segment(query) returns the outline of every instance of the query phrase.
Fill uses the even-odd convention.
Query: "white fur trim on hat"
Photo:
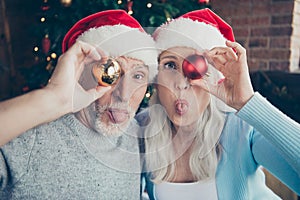
[[[165,50],[171,47],[181,46],[190,47],[200,51],[213,49],[211,48],[219,46],[226,46],[225,43],[226,40],[219,30],[215,27],[206,23],[192,20],[187,18],[177,18],[165,24],[160,27],[154,32],[153,37],[156,42],[156,45],[159,51]]]
[[[132,28],[121,24],[119,25],[108,25],[95,28],[91,28],[80,35],[77,40],[83,41],[93,45],[97,45],[108,56],[115,57],[122,56],[126,56],[132,58],[138,59],[144,62],[149,68],[149,80],[151,81],[157,73],[157,51],[155,47],[155,43],[150,35],[144,32],[142,32],[136,28]]]

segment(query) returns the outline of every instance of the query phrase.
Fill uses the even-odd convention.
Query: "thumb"
[[[207,92],[213,95],[217,95],[220,84],[216,84],[210,83],[212,82],[207,80],[203,78],[201,79],[191,80],[190,83],[191,85],[195,85],[200,87]]]
[[[75,90],[72,100],[72,112],[77,112],[82,109],[89,105],[96,100],[104,95],[111,87],[104,87],[91,89],[87,91],[82,88],[81,85],[77,84]]]
[[[193,79],[195,80],[190,80],[190,84],[193,85],[198,86],[205,90],[205,91],[209,92],[209,88],[207,84],[207,81],[203,79]]]
[[[87,91],[89,94],[93,95],[93,101],[94,101],[99,98],[102,97],[105,93],[111,89],[111,86],[104,87],[102,86],[98,86],[95,88],[91,89]]]

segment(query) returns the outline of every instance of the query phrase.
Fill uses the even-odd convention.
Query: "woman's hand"
[[[87,91],[78,83],[78,81],[84,69],[85,64],[101,60],[101,62],[105,62],[107,58],[100,50],[86,43],[78,41],[71,48],[62,55],[60,57],[54,72],[48,84],[45,88],[45,90],[52,92],[52,93],[58,101],[58,106],[62,106],[65,114],[71,112],[76,112],[86,107],[91,103],[102,96],[104,93],[110,89],[110,87],[104,87],[98,86],[94,88]]]
[[[239,44],[235,42],[227,41],[226,42],[227,47],[218,47],[214,48],[206,53],[206,57],[211,64],[225,76],[225,80],[220,84],[214,85],[210,83],[204,79],[195,80],[191,80],[191,84],[198,85],[215,96],[220,99],[228,105],[238,110],[242,108],[253,95],[254,93],[249,74],[247,60],[246,50]]]

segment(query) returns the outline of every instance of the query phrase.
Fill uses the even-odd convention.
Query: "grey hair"
[[[165,109],[164,109],[156,103],[156,106],[150,106],[149,110],[151,121],[145,130],[145,151],[146,149],[145,159],[146,163],[145,170],[152,173],[152,182],[159,183],[163,181],[170,181],[176,176],[176,160],[183,154],[186,149],[182,149],[178,155],[172,143],[172,123],[168,118]],[[191,144],[192,152],[189,159],[189,166],[195,180],[206,180],[214,178],[216,171],[221,151],[221,146],[219,142],[220,136],[224,125],[225,117],[224,113],[219,110],[216,105],[215,99],[211,98],[209,104],[203,114],[197,122],[197,127],[194,134],[194,138]],[[158,103],[158,98],[155,99]]]

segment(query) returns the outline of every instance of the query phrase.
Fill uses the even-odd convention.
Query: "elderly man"
[[[133,118],[144,96],[148,82],[155,75],[157,55],[152,38],[144,32],[139,23],[125,12],[119,10],[103,11],[87,17],[75,24],[66,35],[63,42],[63,51],[67,50],[78,40],[96,47],[105,61],[101,63],[95,61],[84,67],[82,74],[78,80],[84,91],[96,88],[98,84],[113,83],[108,91],[89,105],[75,113],[66,115],[56,120],[29,130],[2,147],[0,159],[0,199],[139,199],[140,187],[140,169],[139,152],[137,138],[138,126]],[[120,77],[116,80],[101,80],[101,73],[105,73],[110,78],[111,72],[102,70],[102,65],[115,69],[119,68],[115,75]],[[75,95],[73,100],[80,103],[81,92]]]

